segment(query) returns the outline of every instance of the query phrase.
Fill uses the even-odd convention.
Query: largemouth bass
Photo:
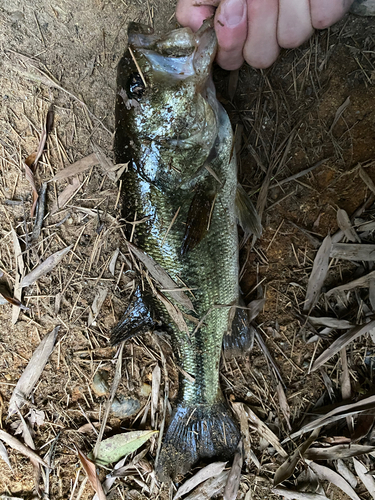
[[[238,220],[245,230],[260,235],[260,223],[255,211],[244,190],[238,185],[232,130],[227,114],[217,100],[211,76],[211,69],[216,50],[216,36],[209,20],[195,35],[189,28],[178,29],[164,36],[154,35],[149,28],[136,24],[130,24],[128,48],[118,66],[116,114],[115,154],[117,163],[129,163],[123,182],[123,215],[129,223],[130,250],[154,260],[150,274],[156,278],[159,271],[173,281],[170,289],[158,291],[145,280],[135,293],[131,304],[113,332],[113,341],[118,342],[151,329],[164,329],[171,335],[178,366],[181,372],[177,405],[164,440],[157,467],[157,475],[162,480],[187,472],[199,459],[217,456],[227,460],[233,455],[239,440],[239,433],[219,386],[219,369],[223,338],[226,349],[241,351],[251,343],[251,330],[248,325],[246,310],[240,306],[238,242]]]

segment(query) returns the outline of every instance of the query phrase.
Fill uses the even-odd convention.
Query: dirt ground
[[[110,383],[115,373],[117,349],[110,346],[109,332],[122,314],[132,289],[133,278],[128,271],[118,182],[104,161],[79,175],[79,188],[63,208],[54,210],[57,198],[72,180],[66,179],[47,184],[47,208],[41,236],[35,243],[31,238],[34,222],[30,215],[32,196],[22,163],[36,149],[50,103],[55,109],[54,125],[35,176],[38,188],[66,166],[98,150],[111,160],[117,63],[125,48],[127,23],[132,20],[154,25],[156,29],[175,29],[174,3],[158,0],[106,1],[36,0],[29,2],[3,0],[0,6],[0,80],[1,96],[0,119],[0,269],[11,290],[16,282],[16,266],[12,227],[20,241],[26,274],[53,253],[72,244],[74,249],[48,274],[23,291],[22,300],[31,310],[21,311],[17,324],[12,324],[12,306],[0,304],[0,427],[14,434],[20,419],[18,414],[6,420],[11,393],[41,339],[56,326],[60,325],[57,344],[32,395],[30,403],[21,411],[25,417],[31,409],[44,411],[43,424],[34,426],[34,445],[42,458],[48,452],[53,464],[49,477],[50,498],[92,498],[93,492],[79,463],[76,447],[89,454],[97,438],[82,425],[101,421],[106,398],[97,394],[91,383],[98,370],[107,371]],[[330,402],[321,370],[308,375],[312,357],[329,344],[325,341],[306,343],[311,333],[303,329],[300,316],[315,251],[310,239],[298,227],[310,232],[319,241],[337,230],[336,213],[339,207],[351,214],[371,196],[368,188],[358,174],[359,162],[375,182],[375,76],[375,20],[350,15],[329,30],[319,32],[301,48],[285,52],[268,71],[256,71],[247,66],[232,74],[215,67],[215,79],[219,98],[228,111],[236,134],[241,181],[255,203],[268,174],[270,183],[263,210],[263,237],[252,246],[250,240],[241,246],[241,284],[247,303],[264,294],[267,301],[257,320],[264,339],[283,376],[292,428],[298,428],[307,413]],[[222,387],[229,400],[244,402],[283,439],[289,432],[276,395],[276,379],[258,344],[245,358],[222,363]],[[138,415],[124,421],[110,416],[106,436],[128,429],[151,428],[147,416],[153,370],[161,359],[159,342],[149,335],[126,344],[123,352],[122,377],[117,394],[134,397],[141,403]],[[273,475],[280,463],[252,431],[254,452],[262,465],[260,472],[253,464],[244,466],[238,498],[278,499],[271,491]],[[116,483],[110,498],[169,498],[171,494],[166,485],[149,492],[157,440],[153,441],[139,468]],[[33,468],[29,460],[7,446],[13,471],[0,458],[0,494],[26,498],[33,496]],[[371,392],[372,374],[365,358],[372,341],[362,337],[347,352],[355,396]],[[327,289],[349,279],[358,266],[334,261],[325,285]],[[334,357],[324,368],[331,382],[335,401],[341,401],[339,369]],[[168,363],[171,403],[177,392],[177,372],[172,362]],[[106,297],[94,322],[88,327],[89,312],[96,296]],[[309,174],[283,184],[279,182],[321,161],[326,160]],[[331,487],[325,492],[330,499],[350,498]],[[117,248],[120,252],[113,275],[108,267]],[[370,498],[364,489],[359,492],[362,499]],[[320,302],[321,316],[328,315]]]

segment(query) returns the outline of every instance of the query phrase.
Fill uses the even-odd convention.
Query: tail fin
[[[186,406],[178,406],[173,416],[164,440],[156,469],[156,473],[159,480],[166,481],[173,479],[178,475],[187,473],[195,463],[201,459],[216,457],[225,460],[230,459],[234,454],[240,438],[239,430],[234,422],[230,411],[224,402],[220,402],[213,405],[201,404]]]

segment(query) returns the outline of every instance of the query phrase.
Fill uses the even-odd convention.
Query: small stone
[[[111,406],[111,414],[116,417],[123,419],[128,418],[134,415],[139,411],[140,407],[140,403],[137,399],[130,397],[125,397],[121,395],[115,398]]]
[[[107,395],[109,390],[108,382],[108,372],[104,370],[99,370],[95,375],[94,377],[91,385],[92,389],[97,396],[103,396]]]
[[[140,395],[146,397],[148,397],[150,394],[152,389],[150,385],[146,383],[143,383],[140,389]]]
[[[375,16],[375,0],[355,0],[351,7],[350,12],[357,15],[364,16]]]

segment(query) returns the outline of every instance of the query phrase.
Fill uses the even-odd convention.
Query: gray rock
[[[351,13],[362,16],[375,16],[375,0],[355,0],[350,10]]]
[[[119,394],[114,400],[111,406],[111,415],[123,419],[128,418],[134,415],[139,411],[140,407],[140,403],[137,399],[130,397],[125,397]]]

